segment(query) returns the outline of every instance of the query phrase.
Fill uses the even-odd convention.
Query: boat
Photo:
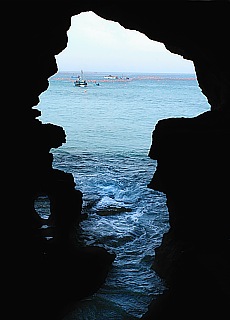
[[[83,70],[81,70],[81,76],[79,75],[76,80],[75,79],[74,85],[78,87],[85,87],[87,86],[87,82],[84,78],[83,74]]]
[[[104,76],[104,79],[114,80],[119,78],[117,76],[109,75],[108,76]]]

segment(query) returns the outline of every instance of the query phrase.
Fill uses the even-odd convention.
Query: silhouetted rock
[[[149,154],[152,159],[156,159],[158,164],[149,187],[166,193],[169,214],[170,230],[164,234],[161,245],[155,249],[155,257],[152,268],[166,281],[168,288],[163,295],[152,304],[148,313],[141,319],[166,319],[171,316],[180,319],[208,318],[210,317],[223,318],[228,311],[230,277],[229,273],[230,261],[230,217],[226,207],[228,207],[228,191],[223,187],[229,183],[229,163],[230,157],[227,147],[230,138],[229,113],[222,111],[210,111],[190,119],[178,118],[159,121],[153,133],[153,142]]]

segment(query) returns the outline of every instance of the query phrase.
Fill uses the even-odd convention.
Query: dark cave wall
[[[173,315],[180,319],[192,309],[191,318],[196,316],[197,312],[203,316],[214,314],[218,317],[227,310],[229,295],[229,206],[228,202],[229,156],[228,152],[229,138],[230,79],[229,44],[229,2],[157,2],[153,4],[148,1],[136,2],[112,1],[86,1],[82,4],[75,1],[42,2],[36,1],[5,2],[3,13],[12,27],[5,28],[3,33],[7,39],[4,43],[4,62],[8,63],[7,68],[8,83],[13,84],[13,89],[7,85],[3,92],[7,101],[6,114],[9,125],[9,133],[5,138],[10,146],[5,165],[7,176],[5,183],[8,199],[6,224],[10,226],[10,239],[7,243],[6,273],[11,280],[10,287],[14,294],[14,301],[19,301],[19,312],[29,319],[22,302],[21,289],[24,286],[36,296],[32,301],[29,293],[24,296],[38,312],[38,319],[45,319],[44,309],[49,309],[47,319],[61,319],[68,302],[88,294],[96,290],[104,280],[108,270],[106,266],[99,282],[94,284],[92,273],[91,281],[93,288],[87,289],[78,278],[73,281],[74,268],[68,268],[69,264],[76,266],[75,261],[87,260],[84,252],[66,255],[73,243],[73,228],[81,219],[81,192],[77,190],[72,175],[52,169],[52,157],[51,148],[58,148],[65,140],[65,130],[53,124],[45,125],[39,119],[39,95],[49,87],[48,78],[57,72],[58,68],[55,58],[68,44],[67,31],[71,25],[71,17],[83,11],[90,10],[107,19],[117,21],[127,28],[134,29],[144,33],[151,39],[164,43],[168,50],[194,62],[198,82],[210,105],[210,111],[192,119],[166,119],[159,122],[154,129],[149,156],[157,161],[158,166],[149,187],[166,193],[170,222],[170,231],[163,236],[162,243],[155,251],[156,255],[152,266],[169,285],[169,291],[158,302],[153,304],[143,319],[165,319]],[[41,258],[40,253],[44,248],[44,243],[37,231],[41,223],[34,210],[33,201],[40,194],[47,194],[51,200],[52,213],[56,222],[56,235],[51,257],[48,261]],[[37,292],[43,288],[39,282],[50,281],[53,285],[52,298],[43,305]],[[103,257],[102,264],[109,266],[114,258],[100,252]],[[50,275],[39,274],[37,265],[50,268]],[[62,289],[70,291],[70,295],[65,299],[56,288],[61,285]],[[34,283],[30,283],[31,273],[25,266],[29,263],[32,267]],[[75,296],[70,288],[77,283],[79,294]],[[196,288],[203,282],[202,290],[198,296]],[[197,298],[194,307],[193,298],[195,294]],[[14,266],[9,276],[9,266]],[[213,291],[220,293],[217,298]],[[203,303],[206,296],[208,304]],[[57,277],[62,279],[57,284]],[[15,185],[15,171],[17,181]],[[69,277],[65,278],[69,270]]]

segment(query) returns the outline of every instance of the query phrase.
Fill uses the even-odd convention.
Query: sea
[[[49,89],[40,95],[40,103],[35,107],[41,111],[40,121],[44,123],[52,123],[63,127],[66,133],[66,143],[57,149],[50,150],[54,156],[53,167],[73,174],[77,189],[83,192],[83,213],[87,213],[87,218],[80,223],[76,237],[81,245],[100,246],[117,255],[104,284],[96,293],[78,302],[75,308],[62,320],[129,320],[140,319],[143,314],[147,312],[150,302],[163,292],[166,287],[164,282],[151,268],[154,258],[154,249],[160,245],[163,235],[169,227],[165,194],[147,187],[156,169],[157,162],[147,157],[151,145],[152,133],[157,122],[162,119],[176,117],[193,117],[211,109],[199,86],[195,74],[174,74],[91,72],[85,72],[84,77],[88,84],[87,87],[77,87],[73,84],[80,72],[59,72],[49,78]],[[49,215],[49,203],[47,198],[40,198],[35,205],[40,215],[46,219]],[[112,75],[116,78],[106,79],[107,75]]]

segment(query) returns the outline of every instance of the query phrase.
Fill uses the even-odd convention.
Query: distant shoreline
[[[107,75],[111,74],[115,75],[119,75],[124,74],[122,75],[135,74],[142,74],[146,75],[150,74],[161,75],[192,75],[196,76],[196,74],[195,73],[177,72],[147,72],[129,71],[84,71],[85,74],[102,74]],[[58,70],[57,74],[58,73],[79,74],[81,73],[81,70],[77,70],[69,71]]]
[[[141,80],[187,80],[185,81],[192,80],[197,80],[196,75],[192,73],[148,73],[140,72],[142,73],[134,72],[127,73],[121,72],[97,72],[89,71],[84,73],[88,83],[98,80],[101,82],[127,82]],[[80,73],[80,71],[59,71],[50,78],[57,80],[62,80],[74,82]],[[113,75],[118,77],[115,79],[105,79],[105,77],[109,75]],[[97,76],[97,79],[93,78],[91,80],[90,76],[94,76],[92,75]]]

